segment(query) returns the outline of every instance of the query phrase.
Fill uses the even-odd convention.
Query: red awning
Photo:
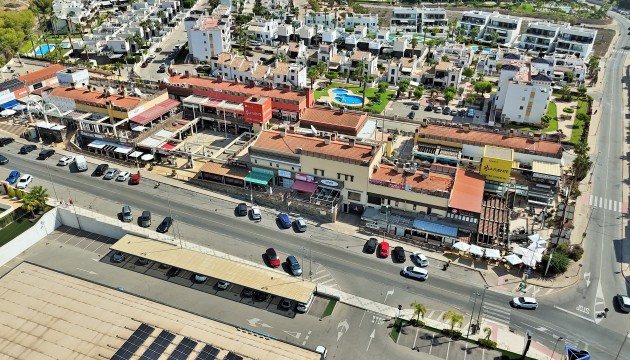
[[[171,149],[175,148],[177,145],[172,143],[166,142],[168,143],[164,143],[161,147],[162,148],[170,150]]]
[[[180,103],[179,101],[172,99],[168,99],[150,108],[131,118],[130,117],[130,121],[141,125],[145,125],[154,120],[167,113],[172,109],[178,106]]]
[[[300,180],[295,180],[294,185],[293,183],[292,190],[294,190],[300,192],[309,193],[311,194],[315,192],[318,186],[318,184],[317,183],[313,183]]]

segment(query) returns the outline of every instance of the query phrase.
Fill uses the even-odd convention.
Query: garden
[[[368,112],[378,114],[382,112],[395,94],[395,92],[382,87],[378,88],[366,87],[365,92],[366,106],[362,109]],[[363,87],[355,84],[332,82],[314,91],[316,101],[323,96],[328,96],[328,91],[332,89],[339,88],[350,90],[355,95],[363,96]]]
[[[14,211],[5,216],[0,219],[0,247],[12,240],[31,227],[40,216],[51,208],[46,203],[49,197],[46,189],[40,186],[35,186],[28,192],[18,189],[12,187],[8,187],[5,197],[14,201],[21,201],[21,206]]]

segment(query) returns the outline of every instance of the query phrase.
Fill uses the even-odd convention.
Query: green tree
[[[405,79],[401,80],[400,79],[398,86],[398,92],[397,96],[399,96],[402,94],[406,93],[407,89],[409,88],[410,82],[409,80]]]
[[[362,108],[365,107],[366,88],[368,82],[372,82],[374,81],[374,77],[370,76],[366,76],[363,80],[363,85],[362,104]]]
[[[447,313],[443,314],[442,318],[443,320],[447,320],[449,322],[450,328],[451,334],[456,326],[462,326],[463,322],[463,315],[457,313],[453,310],[449,310]]]
[[[478,35],[479,35],[480,30],[479,27],[475,27],[477,26],[473,27],[469,30],[470,37],[472,41],[476,40]]]
[[[417,101],[420,102],[420,100],[423,96],[425,91],[424,86],[420,85],[421,86],[417,86],[414,90],[414,92],[413,94]]]
[[[489,340],[492,333],[492,329],[489,327],[485,327],[483,330],[486,335],[485,339],[488,340]]]
[[[416,317],[416,322],[419,322],[419,320],[421,316],[424,320],[425,313],[426,315],[426,310],[425,306],[421,303],[414,301],[410,304],[414,311],[412,315]]]
[[[571,98],[571,91],[570,87],[566,84],[564,85],[563,85],[559,91],[560,96],[561,94],[561,99],[564,101],[569,101]]]
[[[44,208],[49,198],[49,195],[46,189],[41,186],[34,186],[30,191],[29,196],[33,197],[37,203],[36,207],[42,209]]]
[[[311,82],[310,86],[312,91],[315,82],[319,77],[319,73],[318,69],[314,66],[312,66],[308,68],[307,73],[307,77]]]
[[[317,70],[320,77],[325,74],[328,69],[326,68],[328,68],[326,63],[322,61],[319,61],[315,66]]]
[[[418,39],[416,35],[414,35],[411,41],[412,53],[415,53],[415,50],[418,45]]]
[[[588,156],[588,155],[590,151],[590,147],[587,142],[583,141],[581,141],[575,145],[573,150],[576,155],[584,155]]]
[[[587,93],[588,90],[586,86],[582,85],[580,85],[577,90],[580,95],[583,96]]]
[[[565,79],[567,82],[568,83],[573,83],[573,82],[575,78],[575,74],[573,72],[569,72],[565,74]]]
[[[326,73],[325,76],[329,81],[329,85],[331,85],[333,80],[337,79],[338,77],[338,73],[333,71]]]
[[[36,198],[30,194],[27,194],[22,200],[22,207],[26,210],[30,212],[31,212],[31,217],[35,217],[34,209],[39,205],[39,204]]]
[[[479,94],[483,94],[488,93],[492,91],[492,86],[490,82],[486,81],[478,81],[474,83],[474,91]]]
[[[551,257],[551,262],[549,265],[549,272],[552,274],[560,274],[566,272],[570,263],[570,259],[566,253],[555,251]],[[542,258],[541,267],[543,263],[545,267],[550,262],[550,254],[545,254]]]
[[[387,82],[379,82],[378,85],[378,93],[381,94],[385,93],[385,92],[388,88],[389,87],[389,83]]]
[[[444,97],[447,105],[455,98],[456,92],[457,91],[454,87],[450,86],[446,88],[444,93]]]
[[[587,64],[588,68],[589,74],[590,75],[592,76],[599,67],[600,63],[600,57],[596,55],[592,55]]]
[[[496,31],[491,31],[489,34],[489,36],[491,40],[492,47],[496,47],[498,38],[500,37],[499,33]]]
[[[366,69],[366,63],[362,60],[357,63],[357,65],[353,72],[353,77],[360,82],[359,86],[361,86],[366,75],[365,73]]]
[[[581,180],[585,178],[590,170],[593,164],[590,158],[586,155],[579,155],[573,160],[572,167],[574,175],[577,180]]]
[[[14,188],[11,186],[9,186],[7,192],[8,197],[10,198],[14,198],[16,197],[16,193]]]
[[[474,76],[475,72],[473,68],[469,67],[465,67],[463,70],[463,75],[467,80],[468,81]]]

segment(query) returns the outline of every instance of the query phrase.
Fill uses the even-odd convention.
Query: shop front
[[[270,170],[261,168],[253,167],[251,171],[249,171],[247,177],[245,178],[245,182],[247,186],[251,186],[254,188],[268,188],[269,182],[273,179],[275,175],[273,170]]]

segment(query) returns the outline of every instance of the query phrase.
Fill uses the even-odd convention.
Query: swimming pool
[[[488,54],[492,52],[492,49],[490,48],[482,48],[481,51]],[[472,46],[470,47],[473,52],[475,52],[479,50],[479,47],[477,46]]]
[[[349,90],[337,88],[332,90],[335,95],[334,100],[344,105],[348,105],[352,106],[361,105],[362,103],[362,96],[353,95],[349,94]]]
[[[39,55],[40,56],[45,55],[54,50],[55,49],[55,45],[53,44],[42,44],[44,45],[40,45],[35,51],[35,55]]]

